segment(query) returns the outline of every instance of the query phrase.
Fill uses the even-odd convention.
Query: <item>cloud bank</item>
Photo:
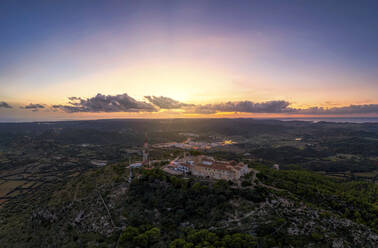
[[[290,102],[283,100],[277,100],[261,102],[245,101],[231,101],[212,104],[191,104],[178,101],[168,97],[160,96],[145,96],[143,100],[137,100],[125,93],[117,95],[104,95],[99,93],[95,96],[90,98],[70,97],[68,103],[63,105],[54,105],[49,108],[55,111],[60,111],[68,113],[89,112],[95,113],[102,112],[153,112],[183,110],[179,113],[188,114],[215,114],[221,112],[250,113],[280,114],[322,115],[337,115],[360,114],[378,114],[378,104],[352,105],[341,107],[336,107],[326,108],[322,107],[300,108],[294,108],[290,106]],[[30,104],[20,108],[29,109],[35,112],[46,107],[40,104]],[[4,102],[0,102],[0,107],[12,108]]]
[[[286,101],[281,100],[279,101],[271,101],[256,103],[250,101],[230,102],[214,104],[199,105],[194,108],[193,113],[206,114],[213,114],[219,112],[231,112],[254,113],[282,113],[289,112],[290,109],[287,107],[291,104]]]
[[[337,107],[327,108],[319,107],[315,107],[304,109],[293,109],[293,112],[303,114],[327,115],[338,114],[371,114],[378,113],[378,104],[368,104],[364,105],[351,105],[343,107]]]
[[[325,107],[298,108],[294,108],[290,107],[290,103],[281,99],[280,101],[271,101],[256,103],[250,101],[230,102],[215,104],[201,105],[195,106],[193,113],[202,114],[213,114],[219,112],[229,112],[252,113],[281,113],[292,114],[315,115],[336,115],[359,114],[378,114],[378,104],[352,105],[341,107],[323,108]]]
[[[252,113],[281,113],[292,114],[315,115],[337,115],[360,114],[378,114],[378,104],[355,105],[351,105],[342,107],[336,107],[328,108],[320,107],[302,108],[304,109],[290,107],[290,103],[286,101],[281,100],[279,101],[271,101],[256,103],[250,101],[230,102],[215,104],[201,105],[195,106],[193,113],[202,114],[213,114],[219,112],[229,112]]]
[[[3,101],[0,101],[0,108],[12,108],[12,106],[11,106],[7,103]]]

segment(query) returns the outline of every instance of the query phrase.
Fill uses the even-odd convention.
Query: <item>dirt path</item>
[[[75,188],[74,196],[73,201],[76,201],[77,199],[77,195],[79,188],[79,183],[78,183]]]
[[[98,190],[96,190],[106,210],[111,221],[113,227],[116,227],[114,223],[110,212],[101,194]]]
[[[248,170],[249,174],[251,172],[253,172],[252,180],[252,184],[254,185],[258,185],[266,188],[271,189],[278,191],[286,191],[283,189],[277,188],[273,186],[267,185],[263,183],[257,179],[257,174],[261,172],[257,170],[252,168],[249,168]]]

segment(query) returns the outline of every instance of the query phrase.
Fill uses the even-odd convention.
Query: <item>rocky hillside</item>
[[[137,175],[132,181],[128,183],[128,170],[122,165],[111,165],[85,174],[54,186],[46,186],[39,192],[26,198],[9,201],[0,211],[0,247],[194,247],[378,247],[378,237],[375,224],[377,212],[376,198],[367,200],[357,194],[366,194],[366,189],[345,188],[343,196],[339,191],[323,188],[336,182],[308,172],[286,171],[276,172],[266,168],[259,168],[248,176],[239,187],[227,181],[208,181],[195,178],[181,178],[168,175],[159,170],[144,170],[133,173]],[[336,206],[324,204],[331,198],[341,204]],[[292,181],[291,172],[297,179],[296,187]],[[320,188],[318,180],[325,180]],[[310,197],[303,197],[304,193]]]

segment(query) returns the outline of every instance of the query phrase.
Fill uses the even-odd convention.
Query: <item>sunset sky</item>
[[[3,0],[0,6],[0,121],[17,121],[114,118],[239,117],[326,116],[378,116],[378,1],[268,1],[208,1],[204,0],[150,1],[33,1]]]

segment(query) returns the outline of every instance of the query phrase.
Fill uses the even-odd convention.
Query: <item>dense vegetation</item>
[[[187,248],[216,247],[242,248],[247,247],[282,247],[331,246],[334,239],[341,239],[355,247],[373,247],[378,240],[378,236],[362,225],[345,222],[344,218],[367,225],[376,230],[377,209],[376,202],[376,186],[360,182],[340,184],[335,180],[309,172],[292,170],[282,171],[275,171],[264,166],[258,166],[257,185],[253,186],[251,174],[244,179],[241,187],[226,181],[210,181],[170,176],[158,169],[150,170],[141,170],[139,176],[128,185],[127,180],[128,171],[123,165],[119,164],[92,171],[54,187],[48,186],[47,190],[24,202],[20,201],[14,206],[11,201],[1,209],[0,247],[7,247],[7,244],[18,244],[14,247],[51,247],[51,244],[61,247],[113,247],[117,244],[121,247],[183,247]],[[109,210],[104,208],[104,204],[108,205]],[[308,222],[313,223],[309,228]]]
[[[277,171],[262,167],[258,168],[262,171],[256,176],[263,182],[291,192],[299,198],[322,208],[333,210],[347,218],[351,219],[359,223],[366,224],[378,232],[378,185],[366,182],[354,181],[356,182],[341,182],[319,175],[307,171],[297,170]]]
[[[190,223],[198,228],[207,228],[216,226],[219,221],[224,219],[224,213],[232,210],[232,206],[228,199],[234,199],[241,197],[257,203],[265,200],[267,193],[264,188],[258,187],[253,190],[243,190],[233,187],[231,182],[219,181],[215,183],[199,182],[192,179],[184,179],[173,176],[168,176],[159,170],[145,170],[142,177],[138,180],[134,180],[130,186],[129,192],[124,213],[130,224],[134,226],[147,225],[157,225],[166,233],[174,237],[179,235],[181,231],[177,227],[182,223]],[[159,216],[155,215],[158,210]]]
[[[183,247],[187,248],[214,247],[333,247],[378,247],[378,213],[377,187],[378,173],[378,124],[368,124],[287,122],[245,119],[231,120],[110,120],[46,123],[0,124],[0,185],[14,185],[15,189],[0,206],[0,247]],[[172,176],[158,169],[150,170],[134,170],[134,179],[129,183],[127,162],[140,160],[140,147],[143,143],[146,131],[151,144],[173,141],[181,142],[187,139],[181,132],[193,132],[199,135],[198,141],[215,142],[230,138],[238,144],[206,150],[189,150],[192,155],[206,154],[224,160],[233,160],[247,163],[258,172],[247,175],[240,183],[224,181],[213,181],[201,178]],[[157,167],[164,165],[168,160],[183,154],[183,150],[178,148],[163,149],[152,147],[150,154]],[[95,168],[91,160],[105,160],[110,164],[102,168]],[[38,182],[36,187],[17,186],[20,180]],[[278,162],[280,171],[273,170],[272,166]]]
[[[169,248],[192,248],[196,247],[233,248],[251,248],[256,247],[257,243],[255,239],[251,235],[240,233],[228,234],[220,236],[215,233],[205,229],[199,230],[187,229],[181,235],[182,237],[169,242]],[[161,241],[161,233],[160,228],[144,226],[136,227],[130,226],[120,235],[120,245],[124,247],[153,247]]]

